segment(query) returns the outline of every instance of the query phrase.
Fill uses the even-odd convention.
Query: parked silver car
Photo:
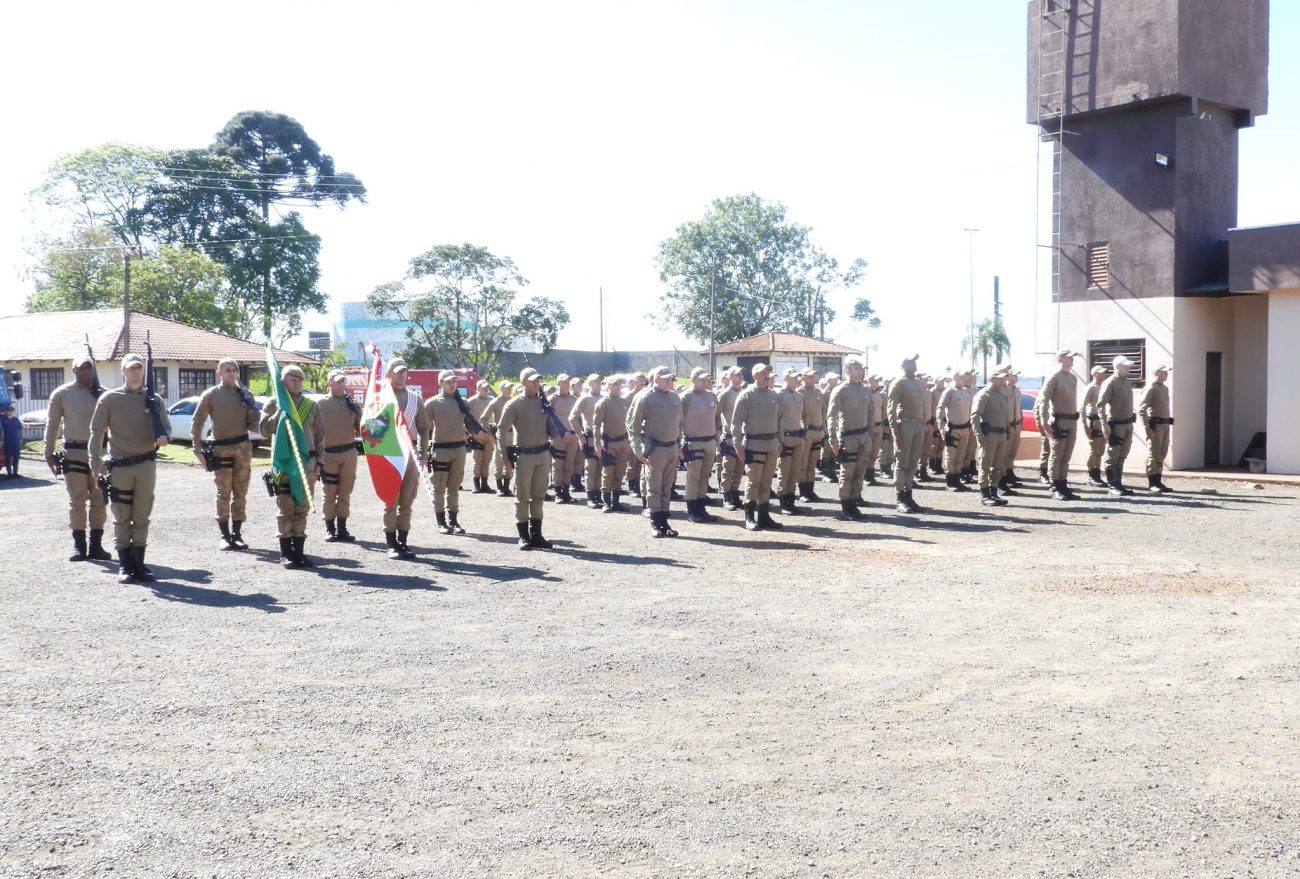
[[[168,408],[168,414],[171,425],[171,441],[190,442],[192,421],[200,398],[196,395],[182,399]],[[267,441],[259,433],[254,430],[248,434],[255,447]],[[259,411],[269,398],[257,395],[254,399]],[[205,439],[211,437],[211,421],[205,427]]]

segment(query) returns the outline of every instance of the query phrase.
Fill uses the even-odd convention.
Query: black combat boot
[[[696,515],[705,523],[716,521],[717,517],[709,513],[707,509],[708,501],[707,497],[702,497],[696,500]]]
[[[314,562],[304,554],[305,544],[305,536],[296,536],[292,538],[295,558],[299,566],[303,568],[310,568],[314,567]]]
[[[1043,467],[1039,469],[1039,474],[1038,483],[1045,485],[1051,485],[1052,481],[1048,473],[1047,468]]]
[[[69,561],[74,562],[85,561],[87,558],[86,531],[82,530],[75,530],[72,532],[74,543],[74,553],[69,557]]]
[[[231,525],[231,544],[233,549],[240,550],[246,550],[249,548],[247,543],[242,539],[242,528],[243,520],[232,520]]]
[[[771,516],[769,503],[763,503],[758,505],[757,512],[757,521],[766,529],[780,529],[784,527],[783,524],[773,519]]]
[[[397,543],[395,531],[385,531],[385,538],[388,549],[387,556],[391,559],[400,559],[404,557]]]
[[[1159,493],[1158,482],[1158,478],[1152,475],[1148,474],[1148,491],[1151,493]]]
[[[929,482],[930,478],[923,463],[922,465],[917,468],[914,477],[914,482]]]
[[[435,512],[435,516],[439,533],[446,535],[451,535],[453,532],[448,524],[445,512]]]
[[[956,474],[946,474],[945,479],[945,486],[947,491],[952,492],[956,492],[960,491],[960,482],[959,482]]]
[[[795,508],[795,496],[791,494],[780,496],[779,503],[779,508],[782,513],[786,515],[797,515],[799,511]]]
[[[1000,496],[998,488],[994,486],[989,487],[990,496],[993,500],[995,506],[1006,506],[1009,502]]]
[[[909,513],[911,512],[910,508],[906,502],[906,492],[900,490],[896,490],[896,511],[902,513]]]
[[[1163,483],[1162,478],[1162,474],[1157,474],[1155,477],[1155,485],[1158,492],[1162,494],[1171,493],[1173,490]],[[94,557],[93,552],[91,557]]]
[[[137,580],[144,582],[155,581],[156,577],[153,571],[145,565],[146,546],[140,545],[132,546],[132,556],[136,573]]]
[[[867,469],[864,480],[865,484],[872,486],[877,486],[878,484],[876,477],[876,469],[873,467]]]
[[[839,466],[833,459],[828,463],[826,473],[828,482],[837,484],[839,481]]]
[[[893,479],[893,475],[894,476],[892,467],[881,465],[880,472],[883,477],[887,479]]]
[[[670,538],[677,537],[679,533],[669,525],[670,514],[669,511],[663,511],[659,513],[659,528],[661,536]]]
[[[117,579],[119,583],[124,584],[136,582],[136,576],[131,547],[127,547],[117,549],[117,557],[119,561],[119,573]]]
[[[741,504],[738,491],[723,491],[723,509],[727,511],[735,511],[741,508]]]
[[[905,502],[908,507],[908,511],[913,514],[920,513],[924,511],[915,501],[913,495],[913,491],[909,489],[905,494]]]
[[[545,539],[542,533],[542,519],[538,518],[529,520],[529,537],[532,547],[539,549],[550,549],[554,546],[551,542]]]
[[[566,497],[567,487],[558,484],[552,486],[553,498],[547,498],[552,500],[558,504],[566,504],[570,502],[568,498]]]
[[[1015,496],[1017,492],[1013,488],[1007,476],[1004,474],[997,484],[997,489],[1003,494],[1010,496]]]
[[[220,550],[225,551],[233,549],[228,521],[222,520],[218,520],[217,524],[221,535],[221,539],[217,547]]]
[[[612,492],[601,492],[602,506],[602,513],[611,513],[615,512],[614,502],[615,494]]]
[[[448,524],[454,534],[461,535],[466,533],[464,528],[458,523],[458,510],[447,510],[447,516]]]
[[[1013,487],[1018,487],[1023,484],[1022,482],[1016,474],[1013,467],[1009,467],[1005,475],[1005,477],[1007,484]]]
[[[603,509],[604,503],[599,491],[592,490],[586,492],[588,500],[587,503],[588,508],[595,510]]]
[[[508,486],[508,477],[499,477],[497,480],[497,495],[500,497],[510,497],[511,493]]]
[[[989,506],[996,506],[996,503],[989,488],[980,489],[982,505]]]
[[[287,569],[298,569],[303,566],[298,563],[295,550],[294,541],[292,537],[280,537],[279,541],[281,557],[280,564]]]
[[[517,522],[516,524],[519,537],[517,543],[517,547],[522,551],[528,551],[532,549],[532,545],[529,534],[529,527],[527,522]]]
[[[839,518],[850,521],[862,521],[866,517],[860,512],[856,503],[851,500],[841,500],[841,514]]]
[[[763,526],[757,521],[756,514],[757,504],[754,502],[746,502],[744,505],[745,521],[744,526],[746,530],[751,531],[761,530]]]
[[[324,542],[338,542],[337,525],[335,519],[324,519],[327,536]]]
[[[1051,495],[1052,499],[1060,501],[1066,501],[1074,499],[1068,492],[1064,482],[1057,480],[1052,482],[1052,490]]]
[[[1088,470],[1088,481],[1090,486],[1104,488],[1108,486],[1107,482],[1102,476],[1100,467]]]
[[[1121,466],[1114,468],[1114,485],[1119,491],[1121,496],[1132,496],[1134,492],[1123,484],[1123,472]]]
[[[344,516],[337,519],[337,537],[340,542],[354,542],[356,537],[347,530],[346,524],[347,520]]]
[[[407,539],[409,532],[408,530],[398,530],[396,533],[396,543],[401,553],[401,557],[405,559],[412,559],[416,557],[415,553],[409,549]]]
[[[978,463],[972,463],[963,469],[962,474],[962,482],[969,485],[978,483]]]
[[[585,492],[586,489],[582,480],[581,476],[575,473],[571,478],[569,487],[572,491]]]
[[[815,481],[809,481],[802,484],[805,489],[801,496],[807,502],[821,502],[823,499],[815,493]]]
[[[635,496],[640,496],[640,481],[638,478],[628,477],[627,479],[628,493],[629,493]]]
[[[103,561],[111,560],[112,556],[104,548],[102,544],[104,529],[91,529],[89,532],[89,546],[87,554],[89,559]]]
[[[627,508],[622,505],[621,498],[624,492],[618,491],[612,492],[613,498],[613,511],[617,513],[622,513],[627,512]]]
[[[702,498],[695,500],[687,500],[686,505],[687,514],[686,517],[688,521],[694,524],[702,524],[709,520],[703,518],[702,503]]]

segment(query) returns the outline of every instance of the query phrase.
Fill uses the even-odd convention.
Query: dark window
[[[169,410],[169,415],[192,415],[196,411],[197,405],[194,401],[188,400],[184,400],[172,406]]]
[[[154,392],[165,400],[168,396],[168,371],[166,367],[153,367]]]
[[[53,391],[65,382],[63,368],[32,368],[30,372],[31,399],[45,400],[49,399]]]
[[[1130,382],[1136,387],[1143,387],[1145,383],[1146,368],[1145,347],[1145,339],[1123,339],[1119,340],[1104,340],[1090,341],[1088,351],[1089,369],[1095,366],[1103,366],[1107,371],[1108,375],[1113,372],[1112,361],[1117,356],[1123,356],[1134,362],[1129,371]]]
[[[198,396],[215,383],[214,374],[211,370],[203,369],[195,369],[179,368],[179,395],[183,397]]]
[[[819,377],[823,376],[827,372],[841,373],[841,358],[837,357],[820,357],[814,356],[812,359],[812,365]]]
[[[1108,242],[1096,242],[1087,245],[1087,257],[1088,283],[1089,287],[1110,287],[1110,251]]]

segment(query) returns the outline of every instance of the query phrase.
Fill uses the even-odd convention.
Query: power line
[[[317,239],[321,237],[312,233],[302,235],[294,235],[215,239],[192,242],[180,242],[161,245],[165,247],[188,247],[227,243],[243,243],[282,240]],[[133,245],[116,244],[103,246],[74,248],[62,248],[45,251],[49,253],[70,253],[137,250]]]

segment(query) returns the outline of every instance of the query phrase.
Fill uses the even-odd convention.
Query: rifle
[[[554,435],[561,439],[573,432],[562,423],[555,411],[539,381],[539,396],[542,407],[554,429]],[[526,366],[532,368],[531,364],[525,354],[523,359]]]
[[[104,390],[99,380],[95,358],[90,344],[88,334],[85,334],[85,343],[87,354],[92,367],[92,381],[91,390],[93,395],[97,400]]]
[[[475,418],[457,391],[454,396],[457,404],[465,419],[465,423],[471,434],[466,444],[473,449],[479,449],[486,448],[474,438],[475,435],[487,432],[480,422]]]
[[[153,356],[149,332],[146,331],[146,380],[145,384],[146,400],[146,408],[150,416],[155,439],[159,437],[169,437],[169,433],[164,427],[162,421],[160,407],[157,401],[153,370]]]

